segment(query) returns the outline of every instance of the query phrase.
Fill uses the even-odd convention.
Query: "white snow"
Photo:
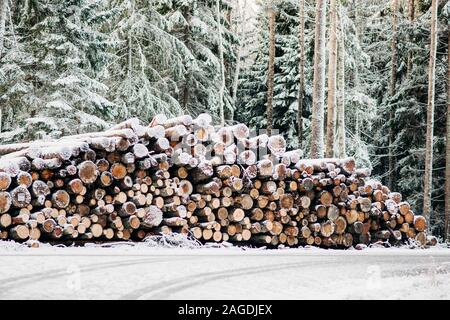
[[[138,299],[213,299],[450,299],[450,250],[442,248],[415,250],[404,248],[372,248],[361,251],[353,250],[342,251],[311,248],[275,250],[253,249],[240,249],[235,247],[209,248],[205,247],[194,249],[153,247],[145,243],[133,244],[122,243],[111,247],[58,247],[44,246],[38,249],[28,248],[16,244],[2,242],[0,246],[0,299],[50,298],[65,299],[119,299],[123,298]]]

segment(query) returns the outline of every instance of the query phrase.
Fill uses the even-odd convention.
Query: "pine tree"
[[[187,68],[195,63],[195,59],[187,47],[170,33],[173,22],[159,13],[155,3],[141,0],[118,0],[111,2],[110,7],[114,14],[108,25],[111,35],[111,41],[114,45],[112,53],[115,57],[103,76],[104,80],[110,87],[110,96],[116,105],[119,121],[131,117],[138,117],[144,121],[149,121],[154,114],[164,113],[168,116],[176,116],[183,112],[182,107],[176,97],[179,91],[177,82],[182,80]]]
[[[90,130],[97,130],[108,126],[107,121],[114,118],[113,104],[105,98],[107,87],[96,79],[97,71],[103,67],[107,60],[108,37],[96,29],[96,25],[102,22],[103,14],[99,9],[102,5],[102,1],[88,0],[73,0],[62,2],[54,0],[47,0],[40,2],[31,2],[28,8],[16,6],[18,31],[21,37],[17,39],[19,43],[12,46],[5,55],[2,73],[6,75],[2,82],[0,95],[6,102],[6,106],[11,105],[14,110],[11,114],[14,119],[14,126],[18,128],[14,133],[14,139],[31,139],[45,136],[49,133],[55,136]],[[18,14],[25,9],[27,14]],[[6,133],[5,140],[11,138]]]
[[[170,2],[161,4],[158,11],[170,21],[170,34],[183,43],[192,55],[192,63],[186,65],[182,78],[177,83],[178,91],[176,97],[184,111],[195,115],[208,110],[216,120],[220,122],[219,98],[218,93],[222,84],[220,68],[219,39],[217,29],[216,0],[175,0]],[[235,58],[233,47],[236,41],[235,35],[228,28],[228,22],[222,14],[230,9],[227,2],[221,0],[221,30],[224,60],[233,65]],[[224,113],[229,115],[232,106],[231,94],[227,85],[223,98]],[[224,79],[227,83],[231,82],[232,75],[228,74],[228,79]]]

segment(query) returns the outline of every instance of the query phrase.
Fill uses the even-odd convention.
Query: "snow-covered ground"
[[[95,247],[71,247],[67,248],[45,247],[35,249],[9,245],[0,245],[0,299],[24,299],[31,298],[56,299],[319,299],[450,299],[450,249],[436,248],[423,250],[374,248],[361,251],[351,250],[345,251],[312,249],[260,250],[243,250],[235,248],[170,249],[149,247],[144,244],[132,245],[121,245],[113,248]]]

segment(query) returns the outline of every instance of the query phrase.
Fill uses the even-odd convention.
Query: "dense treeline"
[[[374,175],[395,190],[402,192],[418,212],[422,212],[430,219],[435,235],[445,236],[445,213],[450,216],[450,191],[449,136],[448,58],[450,4],[448,0],[261,0],[0,0],[0,139],[2,143],[52,137],[86,131],[99,130],[123,119],[136,116],[146,121],[154,114],[163,112],[170,116],[184,113],[197,114],[208,110],[218,123],[240,121],[259,129],[277,129],[285,136],[290,147],[303,149],[307,156],[354,156],[361,166],[372,167]]]

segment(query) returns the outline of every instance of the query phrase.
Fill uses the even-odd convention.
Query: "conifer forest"
[[[188,114],[195,116],[206,112],[213,117],[214,123],[232,125],[241,122],[254,129],[276,130],[286,138],[289,149],[303,149],[305,158],[355,158],[359,167],[372,169],[372,177],[379,179],[392,190],[400,192],[416,212],[428,219],[431,233],[444,241],[450,234],[450,23],[450,0],[135,0],[0,0],[0,145],[104,130],[134,116],[146,124],[156,115],[162,113],[170,117]]]

